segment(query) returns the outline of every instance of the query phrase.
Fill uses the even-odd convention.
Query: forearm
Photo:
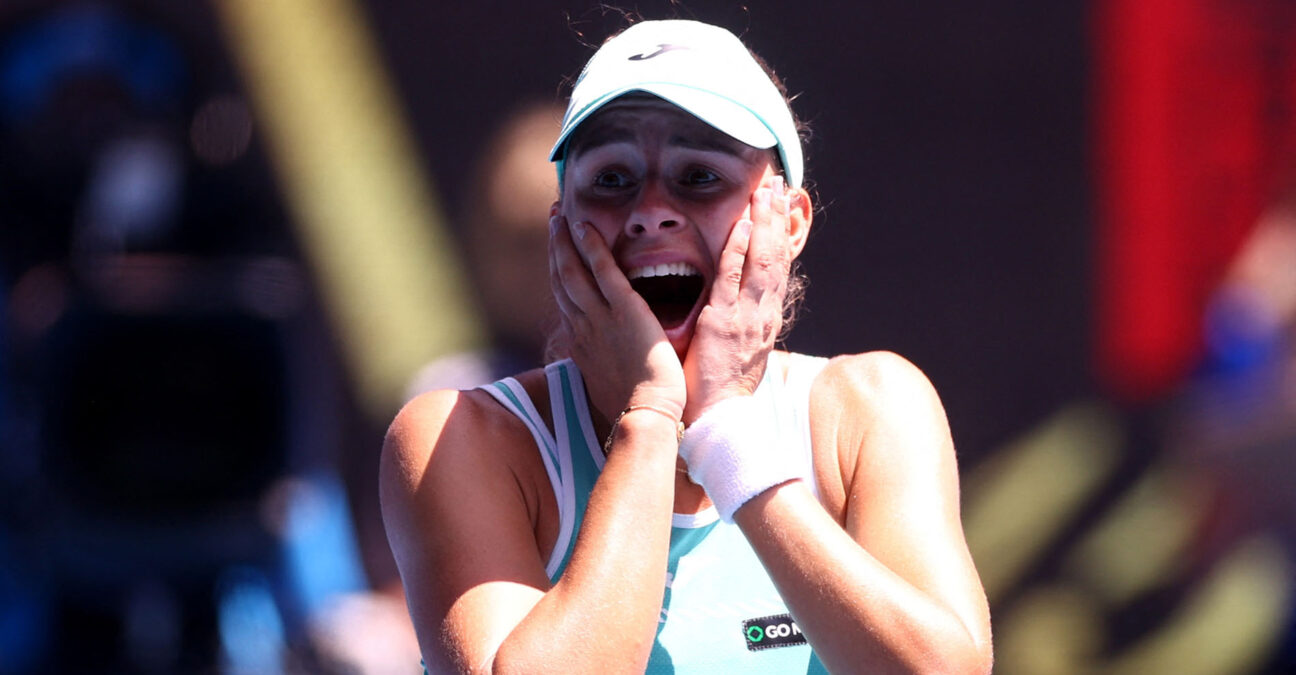
[[[540,672],[553,669],[557,663],[567,672],[642,672],[651,651],[663,596],[669,542],[675,468],[675,432],[666,419],[650,414],[628,415],[619,426],[603,470],[595,486],[567,567],[558,581],[510,633],[493,656],[493,672]]]
[[[898,575],[864,549],[830,517],[803,482],[792,481],[763,492],[739,509],[734,516],[764,565],[799,626],[831,673],[923,672],[984,673],[990,669],[989,645],[980,643],[956,613]]]

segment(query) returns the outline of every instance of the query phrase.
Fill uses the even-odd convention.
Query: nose
[[[655,180],[645,182],[626,221],[625,234],[631,237],[638,237],[653,234],[680,227],[684,221],[682,216],[675,208],[666,187]]]

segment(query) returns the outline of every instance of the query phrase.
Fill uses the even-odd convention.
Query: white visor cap
[[[605,104],[628,92],[647,92],[668,101],[742,143],[763,149],[777,146],[788,186],[800,188],[803,172],[803,155],[794,119],[782,94],[738,38],[721,27],[685,20],[638,22],[604,44],[586,65],[574,87],[559,137],[549,157],[557,166],[561,183],[567,143],[573,131]]]

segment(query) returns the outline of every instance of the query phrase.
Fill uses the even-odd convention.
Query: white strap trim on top
[[[571,386],[576,415],[586,441],[586,446],[593,461],[601,474],[606,459],[602,451],[602,442],[596,437],[591,417],[591,409],[580,372],[571,361],[564,361],[565,364],[571,364],[565,370],[571,382]]]
[[[690,514],[686,513],[672,513],[672,526],[677,528],[688,529],[694,529],[709,525],[719,520],[719,513],[715,506],[711,505],[699,512]]]
[[[520,401],[523,409],[519,410],[510,399],[492,385],[480,386],[527,426],[536,442],[552,487],[559,510],[560,534],[546,566],[547,575],[552,576],[565,554],[566,545],[570,540],[573,523],[574,497],[570,503],[563,502],[562,494],[573,491],[569,481],[564,482],[560,476],[571,476],[570,453],[556,442],[526,391],[516,379],[509,377],[499,381]],[[554,465],[551,455],[559,458],[562,474]]]
[[[806,479],[816,499],[821,497],[814,468],[814,456],[810,426],[810,392],[815,380],[828,361],[826,358],[795,353],[789,353],[788,376],[783,386],[787,393],[787,400],[794,404],[786,406],[792,419],[791,429],[795,429],[801,439],[801,446],[805,452],[804,460],[807,471]]]
[[[555,496],[560,508],[560,531],[549,560],[546,566],[546,575],[552,578],[558,569],[574,536],[576,500],[570,441],[566,421],[566,411],[562,394],[561,377],[562,366],[570,360],[566,360],[549,364],[544,368],[550,397],[552,419],[557,441],[559,466],[562,475],[570,478],[560,486],[555,486]]]

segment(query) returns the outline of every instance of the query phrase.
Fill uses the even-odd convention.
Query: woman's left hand
[[[790,194],[786,191],[782,175],[769,178],[753,193],[747,217],[739,220],[732,230],[719,259],[718,268],[707,305],[701,310],[683,366],[688,388],[684,422],[692,422],[712,405],[730,397],[752,394],[762,378],[768,357],[782,328],[783,308],[792,257],[789,235]]]

